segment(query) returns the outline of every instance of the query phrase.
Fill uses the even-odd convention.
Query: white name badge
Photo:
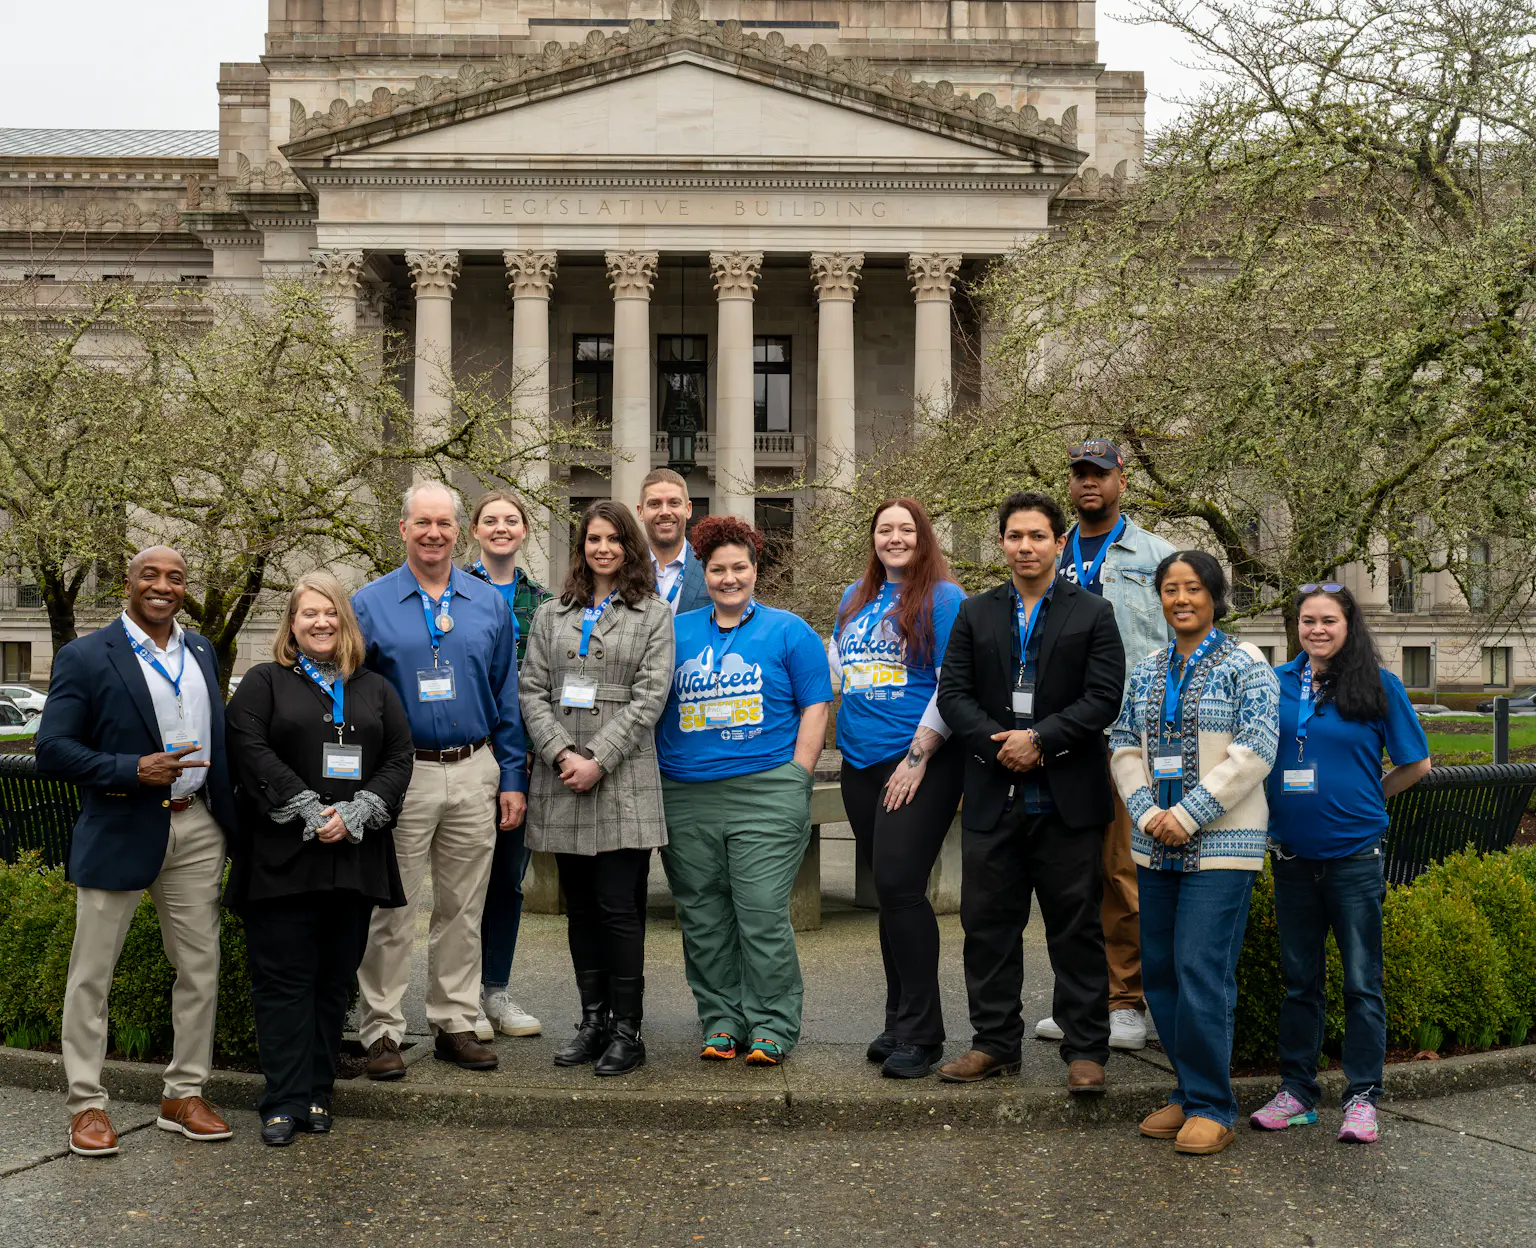
[[[597,687],[595,683],[585,683],[567,677],[561,692],[560,705],[567,708],[588,709],[593,708],[596,703]]]
[[[172,753],[189,747],[195,751],[200,748],[200,742],[195,738],[186,738],[178,740],[173,740],[165,743],[165,752]]]
[[[418,700],[425,703],[452,700],[456,697],[453,672],[450,666],[445,665],[417,671]]]
[[[360,746],[335,743],[325,743],[322,752],[322,763],[323,775],[327,778],[361,780],[362,751]]]
[[[1155,756],[1152,761],[1152,774],[1155,779],[1162,780],[1182,779],[1183,762],[1181,754]]]
[[[1016,687],[1012,693],[1012,710],[1015,715],[1032,717],[1034,692],[1032,688],[1021,689]]]
[[[1284,769],[1282,779],[1284,793],[1317,793],[1317,774],[1314,768],[1303,769]]]
[[[704,705],[705,720],[707,724],[715,726],[731,725],[734,721],[734,705],[729,702],[711,702]]]

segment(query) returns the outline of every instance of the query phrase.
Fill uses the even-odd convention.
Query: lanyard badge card
[[[345,686],[343,681],[328,679],[301,653],[298,662],[303,672],[332,700],[332,713],[324,718],[336,727],[337,741],[322,744],[322,773],[324,777],[335,779],[362,780],[362,751],[360,746],[343,744],[342,739],[345,722]]]
[[[587,678],[584,672],[565,675],[561,691],[560,706],[572,709],[591,709],[595,707],[597,698],[597,683]],[[594,630],[616,594],[610,593],[599,605],[584,607],[578,653],[583,665],[587,659]]]
[[[1034,628],[1044,604],[1044,597],[1037,601],[1032,612],[1026,613],[1023,603],[1015,590],[1014,597],[1020,645],[1020,659],[1015,685],[1012,692],[1012,711],[1016,718],[1032,720],[1035,685],[1033,674],[1028,671],[1028,647]]]
[[[1300,676],[1301,683],[1296,734],[1298,759],[1296,767],[1282,769],[1282,793],[1287,794],[1315,794],[1318,790],[1316,762],[1305,762],[1305,749],[1309,722],[1316,714],[1315,694],[1311,664],[1309,659],[1303,666]]]
[[[439,651],[446,634],[453,630],[455,623],[450,611],[453,592],[451,584],[443,595],[440,607],[436,607],[426,591],[419,590],[433,654],[434,666],[429,669],[417,669],[416,676],[419,702],[428,703],[455,700],[456,694],[453,670],[450,664],[439,662]]]

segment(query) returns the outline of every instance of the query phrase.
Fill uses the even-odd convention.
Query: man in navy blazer
[[[35,749],[41,772],[79,785],[83,808],[73,831],[67,876],[77,887],[77,916],[62,1021],[62,1049],[69,1090],[72,1152],[97,1157],[119,1151],[100,1078],[108,1041],[107,1003],[118,957],[143,891],[148,888],[158,913],[165,949],[177,972],[172,999],[174,1051],[165,1075],[158,1126],[197,1142],[228,1139],[231,1128],[201,1094],[210,1072],[218,983],[220,904],[226,833],[235,822],[224,748],[224,710],[212,647],[204,638],[180,628],[175,618],[186,596],[186,564],[169,546],[141,550],[129,564],[126,609],[118,619],[66,646],[56,656]]]
[[[674,616],[711,605],[705,583],[702,565],[686,538],[687,523],[693,513],[684,478],[670,469],[661,468],[652,471],[644,478],[637,513],[647,533],[658,594],[669,604]]]

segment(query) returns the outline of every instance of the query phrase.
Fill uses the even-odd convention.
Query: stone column
[[[915,298],[914,380],[913,385],[915,415],[920,419],[941,420],[949,413],[952,385],[951,334],[951,290],[962,259],[961,255],[929,254],[909,255],[907,269]]]
[[[459,271],[458,251],[406,251],[406,260],[414,282],[416,296],[413,405],[419,438],[442,437],[451,426],[452,400],[449,391],[452,374],[452,295]]]
[[[649,303],[657,268],[657,251],[609,251],[604,254],[614,298],[613,423],[613,460],[610,497],[630,507],[639,505],[640,483],[650,470],[653,440],[651,422],[651,352],[649,322]]]
[[[820,252],[811,255],[811,270],[819,300],[817,400],[817,475],[829,484],[845,488],[853,482],[856,433],[853,304],[864,258],[862,253]]]
[[[550,383],[549,304],[557,263],[556,252],[530,250],[504,251],[509,287],[513,296],[512,363],[518,411],[527,418],[518,422],[514,433],[526,440],[546,446],[549,435]],[[535,578],[548,584],[550,555],[550,520],[547,509],[524,500],[532,510],[527,517],[531,533],[522,551],[524,564]],[[523,468],[518,477],[531,496],[546,492],[549,481],[548,451],[540,450]]]
[[[733,514],[752,524],[754,517],[755,477],[754,414],[753,295],[762,265],[762,252],[710,252],[710,261],[718,299],[718,316],[715,449],[717,510],[723,514]]]
[[[310,253],[331,311],[332,320],[340,332],[347,335],[355,334],[357,327],[357,304],[358,284],[364,260],[362,249],[314,248]]]

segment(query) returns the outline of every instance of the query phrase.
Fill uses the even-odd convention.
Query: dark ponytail
[[[1314,598],[1328,598],[1337,603],[1344,614],[1347,630],[1346,638],[1340,650],[1329,662],[1327,671],[1321,675],[1319,702],[1333,700],[1342,718],[1356,722],[1366,722],[1386,718],[1388,707],[1381,676],[1381,659],[1373,637],[1353,595],[1344,587],[1334,592],[1318,591],[1297,597],[1296,606],[1298,616],[1304,603]]]

